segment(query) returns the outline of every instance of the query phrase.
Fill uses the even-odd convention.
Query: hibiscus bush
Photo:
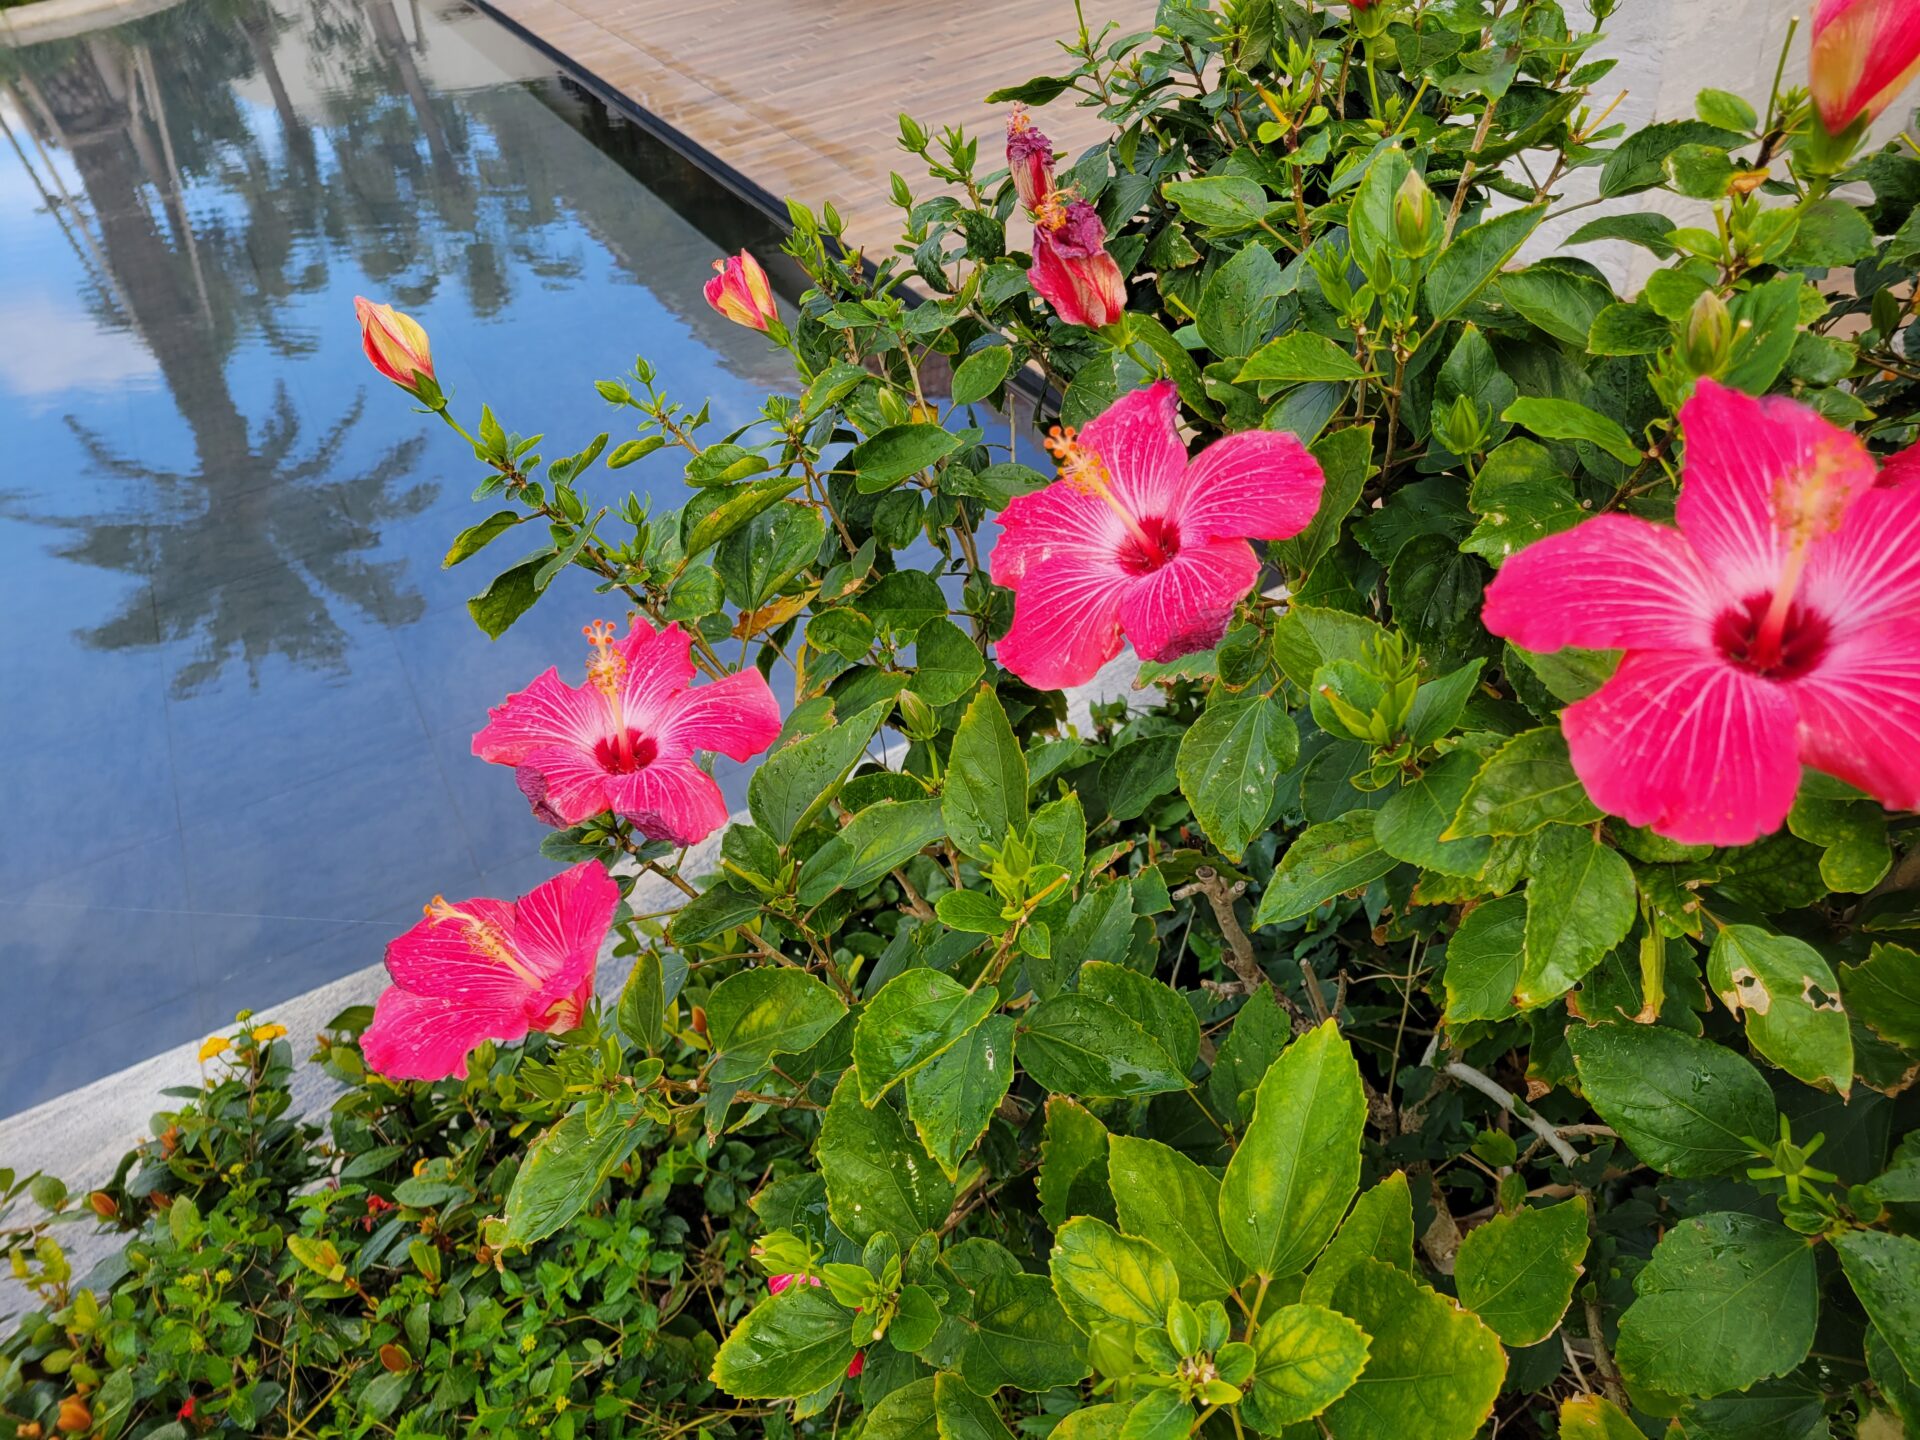
[[[530,545],[471,601],[475,621],[498,636],[574,567],[602,587],[580,647],[476,722],[475,756],[513,771],[563,872],[519,900],[437,898],[387,953],[394,986],[322,1047],[350,1088],[329,1121],[185,1178],[212,1189],[182,1228],[149,1154],[97,1206],[143,1229],[101,1294],[69,1284],[36,1224],[14,1246],[48,1298],[0,1373],[0,1405],[46,1426],[74,1401],[112,1433],[255,1427],[271,1409],[355,1432],[1106,1440],[1244,1437],[1782,1440],[1920,1432],[1920,1151],[1911,1134],[1920,1041],[1920,400],[1920,144],[1867,142],[1920,54],[1920,10],[1896,0],[1825,0],[1806,77],[1627,131],[1593,46],[1612,5],[1164,0],[1153,30],[1070,35],[1058,72],[1009,88],[1006,146],[900,122],[931,183],[894,182],[905,238],[884,257],[849,253],[835,212],[791,205],[798,303],[782,306],[754,256],[718,260],[706,299],[792,357],[795,383],[731,430],[643,359],[597,387],[615,419],[571,453],[443,393],[418,324],[362,301],[369,359],[470,445],[488,513],[453,542],[449,564]],[[162,1254],[232,1203],[258,1256],[226,1365],[92,1348],[103,1315],[153,1325]],[[1070,102],[1098,109],[1110,138],[1062,156],[1045,116]],[[666,918],[633,912],[639,879],[684,901]],[[592,999],[608,953],[631,968],[615,1006]],[[714,779],[753,764],[740,811]]]

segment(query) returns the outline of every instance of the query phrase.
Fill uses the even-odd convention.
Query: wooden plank
[[[898,147],[898,114],[908,112],[932,133],[955,124],[979,139],[982,171],[998,168],[1004,108],[985,105],[985,94],[1066,65],[1056,42],[1078,28],[1072,0],[918,0],[912,4],[846,0],[489,0],[494,7],[763,188],[817,208],[830,200],[847,220],[850,243],[881,254],[899,238],[899,213],[888,200],[890,171],[900,170],[920,199],[938,193],[917,160]],[[1107,133],[1098,116],[1063,99],[1037,115],[1058,148],[1074,151]],[[1130,31],[1151,25],[1154,0],[1085,0],[1089,26],[1112,19]]]

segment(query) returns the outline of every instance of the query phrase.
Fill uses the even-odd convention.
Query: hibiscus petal
[[[1118,557],[1128,535],[1123,521],[1102,500],[1060,480],[1033,494],[1013,498],[995,520],[1002,530],[989,556],[989,572],[995,583],[1015,589],[1029,571],[1062,562],[1078,567],[1101,567],[1118,573]]]
[[[1283,432],[1247,431],[1227,436],[1204,449],[1186,473],[1177,519],[1183,539],[1288,538],[1307,528],[1319,506],[1324,485],[1323,470],[1296,435]]]
[[[1838,638],[1813,671],[1790,687],[1799,717],[1799,754],[1805,763],[1844,780],[1898,810],[1920,810],[1920,633],[1906,620],[1885,623]]]
[[[1871,490],[1853,506],[1839,535],[1810,555],[1804,594],[1810,605],[1842,633],[1867,628],[1896,617],[1920,618],[1920,484]]]
[[[1853,501],[1872,488],[1878,475],[1872,458],[1858,439],[1804,406],[1785,398],[1756,399],[1703,378],[1679,416],[1686,446],[1683,480],[1677,506],[1677,523],[1703,562],[1739,600],[1771,592],[1782,576],[1792,531],[1803,523],[1819,533],[1832,533]]]
[[[1114,495],[1137,518],[1165,518],[1175,509],[1188,459],[1177,429],[1177,392],[1171,380],[1161,380],[1123,396],[1082,430],[1078,439],[1100,457],[1107,471]]]
[[[613,778],[590,750],[574,745],[552,745],[530,752],[521,763],[522,789],[532,798],[532,791],[526,781],[524,772],[536,772],[544,785],[544,792],[535,804],[536,815],[542,807],[558,816],[562,825],[570,826],[609,809],[609,783]]]
[[[1132,579],[1112,559],[1076,551],[1064,552],[1029,570],[1015,587],[1014,620],[1006,635],[996,643],[998,663],[1037,689],[1058,689],[1086,682],[1121,649],[1121,601]]]
[[[609,777],[608,791],[616,813],[631,819],[649,839],[667,840],[684,846],[698,843],[726,823],[730,813],[718,785],[709,774],[687,760],[664,756],[631,775]]]
[[[574,688],[561,680],[556,669],[549,668],[523,690],[508,697],[504,704],[489,708],[490,721],[473,738],[471,753],[493,764],[518,765],[535,748],[557,744],[590,745],[611,727],[605,700],[590,687]]]
[[[756,669],[748,669],[724,677],[714,683],[682,692],[673,702],[659,737],[662,745],[687,751],[698,750],[718,752],[743,762],[767,749],[778,735],[782,722],[779,706],[764,676]]]
[[[624,716],[628,723],[647,735],[657,736],[666,723],[679,696],[692,681],[696,670],[690,657],[691,636],[676,622],[657,634],[637,617],[629,637],[621,644],[626,662],[621,684],[621,697]]]
[[[1215,645],[1224,634],[1237,604],[1256,583],[1261,564],[1246,540],[1184,544],[1177,556],[1161,567],[1134,580],[1122,599],[1121,617],[1126,636],[1143,659],[1162,662]]]
[[[476,941],[476,928],[456,919],[428,917],[388,943],[385,964],[395,984],[417,995],[482,1007],[519,1008],[536,989],[526,977]],[[455,903],[454,910],[487,926],[511,943],[516,939],[517,916],[513,904],[494,899],[478,898]]]
[[[1733,602],[1707,573],[1680,531],[1630,516],[1604,515],[1542,539],[1509,556],[1487,589],[1483,612],[1485,627],[1523,649],[1546,652],[1566,647],[1692,649],[1707,646],[1715,617]]]
[[[491,1008],[464,1002],[418,996],[394,986],[383,993],[376,1002],[375,1019],[362,1036],[363,1055],[370,1069],[390,1079],[431,1081],[467,1077],[467,1055],[487,1039],[507,1045],[524,1039],[529,1026],[523,1010]]]
[[[620,897],[618,887],[598,861],[588,859],[555,876],[522,896],[515,904],[515,940],[519,953],[543,980],[542,994],[558,1001],[591,979]]]
[[[1567,708],[1562,717],[1573,765],[1596,806],[1685,844],[1742,845],[1778,829],[1792,804],[1800,776],[1794,736],[1794,705],[1783,687],[1697,652],[1630,651],[1613,677],[1593,695]]]

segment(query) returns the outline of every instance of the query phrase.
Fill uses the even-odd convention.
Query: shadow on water
[[[0,701],[0,725],[17,763],[14,802],[0,823],[0,967],[47,1037],[0,1058],[0,1114],[220,1025],[239,1004],[264,1005],[378,959],[383,942],[431,893],[509,893],[542,877],[538,835],[509,779],[466,754],[486,708],[549,664],[576,665],[579,624],[609,609],[582,576],[491,645],[463,610],[488,575],[440,569],[446,542],[474,518],[472,457],[365,367],[350,314],[356,292],[394,301],[428,325],[441,374],[464,412],[491,398],[520,429],[548,431],[559,454],[611,423],[587,382],[647,354],[723,423],[740,423],[783,374],[759,339],[712,316],[698,288],[721,250],[774,244],[768,224],[487,19],[451,0],[190,0],[95,34],[0,53],[0,422],[13,458],[0,487],[0,656],[17,682]],[[671,509],[685,490],[661,456],[618,477]]]

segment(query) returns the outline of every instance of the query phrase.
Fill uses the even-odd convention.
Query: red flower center
[[[622,736],[604,737],[597,741],[594,748],[595,759],[608,774],[632,774],[644,769],[658,754],[658,746],[654,740],[629,727]]]
[[[1179,531],[1176,525],[1160,518],[1146,518],[1139,522],[1139,533],[1123,536],[1119,558],[1122,567],[1132,575],[1143,576],[1154,572],[1176,557],[1181,548]]]
[[[1762,624],[1772,603],[1771,594],[1761,592],[1724,611],[1714,623],[1713,639],[1721,654],[1734,665],[1778,682],[1802,678],[1818,664],[1827,650],[1831,628],[1829,620],[1799,601],[1792,602],[1777,641],[1767,644],[1761,636]]]

